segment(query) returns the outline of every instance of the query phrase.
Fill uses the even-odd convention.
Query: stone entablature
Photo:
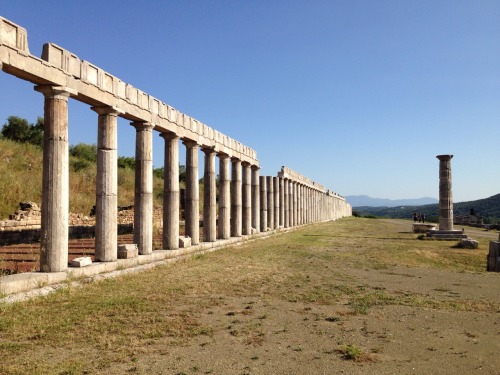
[[[180,112],[156,98],[124,82],[94,65],[84,60],[80,60],[76,55],[52,43],[44,44],[41,60],[29,53],[27,41],[27,33],[25,29],[0,16],[0,65],[4,71],[38,85],[49,85],[63,87],[71,93],[71,97],[93,106],[108,106],[117,109],[121,116],[132,121],[142,121],[153,124],[156,130],[162,132],[173,132],[181,138],[190,139],[197,142],[201,147],[214,148],[215,152],[220,152],[257,166],[258,162],[255,150],[221,133],[193,118]]]
[[[324,192],[325,188],[320,184],[312,180],[293,170],[283,165],[280,172],[278,172],[278,177],[279,177],[295,181],[316,190]]]

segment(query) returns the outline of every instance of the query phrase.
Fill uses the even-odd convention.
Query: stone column
[[[302,216],[303,212],[302,207],[303,200],[302,191],[302,186],[301,184],[297,184],[297,225],[301,225],[302,223]]]
[[[231,158],[232,166],[231,189],[231,237],[241,237],[242,233],[242,189],[241,166],[241,161],[236,158]]]
[[[285,227],[285,198],[284,183],[284,179],[281,177],[279,177],[279,226],[284,227]]]
[[[118,188],[117,179],[117,116],[119,112],[111,107],[92,107],[91,109],[98,113],[97,165],[96,180],[96,207],[95,216],[96,220],[95,229],[95,260],[105,262],[117,260],[117,192]]]
[[[293,227],[294,226],[293,219],[293,184],[291,180],[288,180],[288,221],[289,227]]]
[[[271,229],[271,230],[274,229],[274,189],[273,178],[272,176],[268,176],[266,177],[267,181],[267,227]]]
[[[252,166],[252,222],[252,226],[256,232],[260,232],[260,198],[259,175],[259,166]]]
[[[297,190],[298,185],[297,182],[293,182],[293,226],[297,226],[298,224],[298,188]]]
[[[280,196],[279,181],[279,177],[273,177],[274,195],[274,228],[278,229],[280,226]]]
[[[283,179],[284,195],[284,208],[283,206],[284,212],[284,227],[287,228],[289,227],[289,180],[287,179]]]
[[[69,199],[69,173],[68,134],[68,111],[67,102],[70,94],[76,94],[63,87],[43,86],[38,86],[34,89],[44,94],[44,134],[41,221],[40,268],[41,272],[56,272],[65,271],[68,266],[68,221]]]
[[[143,255],[152,253],[153,232],[153,177],[152,172],[153,168],[152,159],[152,133],[153,125],[143,122],[131,122],[136,129],[135,177],[134,219],[134,241],[138,246],[139,254]]]
[[[260,176],[260,220],[261,232],[266,232],[267,230],[267,183],[266,176]]]
[[[453,230],[453,213],[452,190],[451,161],[453,155],[439,155],[436,157],[440,160],[439,167],[439,210],[440,214],[439,223],[439,230],[444,230],[449,231]]]
[[[179,137],[173,133],[161,133],[160,136],[164,138],[165,142],[164,159],[164,186],[163,209],[163,249],[174,250],[179,248],[179,203],[180,199],[179,180]]]
[[[186,180],[185,203],[185,230],[186,236],[191,238],[191,244],[195,245],[199,244],[199,194],[198,171],[198,144],[194,141],[186,139],[182,142],[186,147]]]
[[[206,242],[215,242],[216,240],[217,227],[216,222],[216,184],[215,161],[215,150],[212,148],[202,148],[205,155],[204,162],[204,192],[203,215],[203,240]]]
[[[221,153],[219,155],[219,191],[218,234],[220,239],[230,239],[230,215],[231,211],[230,188],[230,160],[228,155]]]
[[[242,164],[242,226],[242,235],[250,235],[251,233],[252,208],[251,203],[251,173],[250,164],[244,161]]]

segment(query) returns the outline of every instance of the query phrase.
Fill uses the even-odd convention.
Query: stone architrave
[[[164,186],[163,209],[163,237],[162,235],[163,248],[169,250],[175,250],[179,248],[179,206],[180,200],[179,177],[179,136],[173,133],[161,133],[160,136],[165,139],[164,162]]]
[[[68,234],[69,184],[68,124],[68,99],[70,95],[77,95],[74,91],[64,87],[44,86],[36,86],[35,90],[41,92],[44,96],[44,136],[42,190],[41,223],[40,268],[41,272],[56,272],[65,271],[68,267]]]
[[[114,108],[110,107],[92,107],[91,109],[98,113],[97,167],[96,178],[96,208],[95,215],[96,219],[95,230],[95,260],[105,262],[114,261],[118,258],[117,249],[117,208],[118,204],[117,161],[117,116],[120,112]]]
[[[131,122],[136,129],[135,177],[134,219],[134,241],[138,246],[139,254],[144,255],[151,254],[153,250],[153,177],[152,173],[153,169],[152,150],[152,135],[153,125],[145,122]]]
[[[217,233],[216,222],[216,184],[215,161],[215,152],[213,148],[202,148],[205,155],[204,172],[204,185],[203,230],[203,240],[206,242],[215,242]]]
[[[182,141],[186,147],[186,174],[185,219],[185,228],[186,236],[191,237],[191,244],[195,245],[199,244],[199,195],[198,172],[198,145],[195,141],[187,140]]]

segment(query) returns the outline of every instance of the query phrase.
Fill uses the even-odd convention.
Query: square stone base
[[[74,259],[70,262],[70,266],[73,267],[83,267],[88,266],[92,264],[92,261],[90,257],[80,257]]]
[[[186,248],[191,246],[191,239],[190,237],[186,237],[180,236],[179,239],[179,248]]]
[[[427,232],[426,236],[432,238],[443,240],[451,240],[467,238],[469,237],[461,230],[431,230]]]
[[[127,259],[134,258],[138,256],[138,249],[137,244],[124,244],[118,246],[118,259]]]

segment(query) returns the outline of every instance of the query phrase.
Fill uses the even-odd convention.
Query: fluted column
[[[261,232],[266,232],[267,230],[267,181],[266,176],[260,176],[260,220]]]
[[[232,166],[231,189],[231,237],[241,237],[242,233],[242,192],[241,161],[236,158],[231,158]]]
[[[274,195],[273,199],[274,201],[274,228],[278,229],[280,225],[280,198],[279,181],[279,177],[273,177],[273,181]]]
[[[95,229],[95,260],[104,262],[117,260],[117,189],[117,120],[117,116],[119,112],[111,107],[92,107],[91,109],[98,113],[97,161],[96,184],[96,207],[95,216],[96,220]]]
[[[226,239],[230,238],[230,216],[231,210],[230,187],[230,160],[228,155],[221,153],[219,155],[219,191],[218,234],[220,239]]]
[[[203,214],[203,240],[206,242],[212,242],[216,241],[217,228],[216,221],[216,183],[215,160],[215,150],[212,148],[202,148],[205,156],[204,161],[204,191]]]
[[[284,183],[284,179],[281,177],[279,177],[279,226],[284,227],[285,227],[285,198]]]
[[[260,195],[259,172],[259,166],[252,166],[252,222],[252,226],[256,232],[260,232]]]
[[[165,139],[164,160],[164,185],[163,208],[163,235],[162,240],[164,249],[171,250],[179,249],[179,203],[180,199],[179,180],[179,137],[173,133],[161,133],[160,136]]]
[[[252,206],[251,205],[251,173],[250,164],[244,161],[242,164],[242,235],[250,235],[251,233]]]
[[[268,176],[266,177],[267,183],[267,227],[271,229],[271,230],[274,229],[274,187],[273,178],[272,176]]]
[[[293,182],[293,226],[297,226],[298,224],[298,188],[297,190],[298,185],[297,182]]]
[[[45,86],[38,86],[34,89],[44,94],[44,135],[42,189],[41,222],[40,267],[41,272],[57,272],[66,270],[68,266],[68,220],[69,198],[69,179],[68,128],[68,110],[67,103],[70,94],[76,94],[63,87]]]
[[[453,230],[453,213],[452,190],[451,161],[453,155],[439,155],[436,157],[440,160],[439,167],[439,210],[440,214],[439,221],[439,230]]]
[[[283,206],[284,212],[284,227],[287,228],[289,227],[289,180],[287,179],[283,179],[284,195],[284,208]]]
[[[293,219],[293,184],[291,180],[288,180],[288,223],[289,227],[293,227],[294,226]]]
[[[131,122],[136,129],[135,177],[134,217],[134,241],[138,246],[139,254],[143,255],[152,253],[153,232],[153,177],[152,172],[153,168],[152,159],[152,135],[153,125],[143,122]]]
[[[189,140],[184,140],[183,143],[186,147],[186,181],[185,204],[185,235],[191,238],[191,244],[195,245],[199,244],[199,194],[198,171],[198,145],[195,141]]]

